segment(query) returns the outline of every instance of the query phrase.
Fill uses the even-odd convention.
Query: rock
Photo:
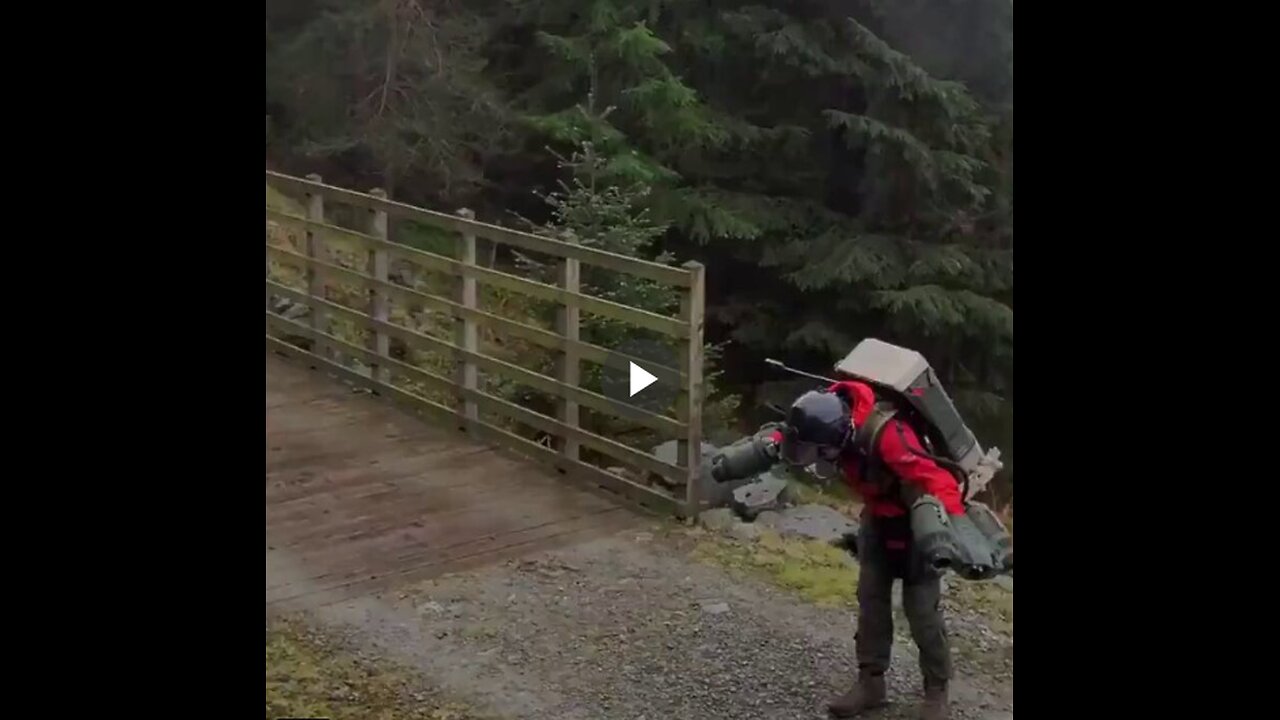
[[[711,476],[711,461],[720,448],[713,444],[704,442],[701,447],[701,460],[698,492],[700,500],[712,508],[728,506],[732,500],[732,492],[735,488],[747,483],[751,478],[724,483],[716,482]],[[677,464],[678,446],[676,441],[667,441],[652,448],[651,453],[660,460],[672,464]],[[683,497],[683,484],[671,488]]]
[[[678,442],[671,439],[652,448],[651,453],[660,461],[671,464],[677,464],[678,456]],[[710,460],[720,449],[709,443],[703,442],[701,446],[702,454],[702,461],[701,470],[703,475],[710,479]]]
[[[763,527],[772,529],[776,529],[781,521],[782,517],[779,511],[766,510],[758,514],[753,523]]]
[[[788,484],[786,479],[769,473],[761,476],[758,480],[739,487],[732,492],[734,510],[745,519],[751,520],[764,511],[781,509],[785,503]]]
[[[649,532],[639,532],[634,537],[634,541],[638,543],[645,543],[649,542],[653,540],[653,534]]]
[[[840,543],[846,535],[856,535],[859,530],[859,523],[827,505],[809,504],[790,508],[782,509],[769,519],[770,526],[784,536],[804,537],[828,543]]]
[[[730,607],[728,603],[724,602],[717,602],[703,601],[701,604],[701,608],[706,614],[717,615],[727,613],[730,611]]]
[[[736,520],[732,511],[727,508],[718,508],[705,511],[699,514],[699,521],[704,527],[717,532],[721,532],[726,530],[734,524]]]
[[[758,539],[764,530],[758,523],[735,522],[728,530],[728,534],[736,539],[746,542],[752,541]]]
[[[444,607],[439,603],[435,601],[429,601],[420,606],[419,612],[427,612],[440,613],[444,612]]]

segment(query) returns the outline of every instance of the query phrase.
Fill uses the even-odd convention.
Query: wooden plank
[[[451,343],[389,323],[381,323],[357,311],[334,304],[329,309],[338,314],[360,322],[366,327],[381,330],[416,347],[424,346],[443,353],[452,353],[468,359],[487,371],[494,372],[549,394],[572,399],[584,406],[618,417],[627,419],[671,436],[682,435],[686,426],[677,420],[580,388],[568,385],[542,374],[478,353],[468,352]],[[304,337],[310,337],[308,328],[288,319],[267,313],[267,322]],[[331,335],[324,335],[324,342],[360,357],[367,349],[354,346]],[[450,382],[433,375],[419,377],[427,382]],[[397,367],[404,365],[387,358],[384,364]],[[456,382],[449,387],[439,386],[447,391],[456,388]],[[404,366],[425,372],[410,365]]]
[[[621,508],[614,508],[560,522],[494,536],[424,556],[389,568],[339,577],[320,578],[271,587],[267,594],[267,606],[277,606],[312,598],[307,605],[336,602],[366,594],[372,591],[433,576],[468,565],[463,562],[471,559],[475,564],[518,555],[584,538],[609,533],[620,525],[626,511]]]
[[[454,436],[441,451],[419,452],[415,448],[384,446],[366,455],[365,448],[357,448],[338,460],[320,460],[321,464],[301,465],[297,469],[270,473],[266,485],[269,521],[288,520],[301,513],[313,511],[318,507],[329,509],[342,509],[348,501],[385,492],[388,487],[403,489],[406,482],[425,492],[456,487],[475,480],[460,479],[452,470],[472,465],[484,454],[493,455],[493,449],[482,445],[460,446]],[[368,460],[370,456],[380,457],[376,464]]]
[[[461,389],[454,380],[402,361],[391,358],[384,358],[384,365],[388,370],[403,374],[439,390],[459,395]],[[323,335],[324,340],[362,360],[369,361],[375,357],[372,351],[349,343],[335,336]],[[306,337],[311,337],[313,332],[295,321],[274,315],[268,315],[267,323]],[[375,387],[368,387],[375,392],[395,387],[391,384],[378,382]],[[386,325],[387,330],[398,329],[395,325]],[[333,370],[326,366],[324,370]],[[436,405],[442,409],[446,406]]]
[[[269,464],[267,519],[268,612],[297,609],[386,589],[396,584],[613,533],[641,520],[604,498],[621,499],[588,483],[587,494],[573,489],[498,440],[496,432],[487,436],[497,449],[464,440],[465,436],[436,426],[425,444],[437,449],[423,454],[412,444],[398,446],[398,434],[418,424],[414,418],[426,405],[418,399],[402,404],[410,413],[401,413],[370,395],[347,392],[331,375],[360,387],[378,387],[373,378],[270,340],[268,344],[301,361],[295,366],[268,354],[268,393],[277,397],[281,408],[268,413],[268,442],[285,458],[311,456],[315,449],[344,443],[350,453],[282,473]],[[333,426],[346,409],[363,416],[370,409],[379,411],[355,426]],[[454,419],[452,408],[429,407],[429,413]],[[392,393],[383,400],[403,401],[405,393]],[[286,434],[271,430],[284,425],[294,429]],[[477,422],[471,426],[473,437],[482,426]],[[303,364],[319,368],[314,372],[302,369]],[[330,426],[316,434],[316,426]]]
[[[478,330],[475,321],[464,317],[456,320],[455,344],[466,353],[458,357],[457,376],[457,385],[466,390],[475,391],[478,386],[478,369],[476,363],[467,356],[479,353]],[[462,307],[473,310],[477,309],[477,280],[471,273],[463,272],[457,279],[457,303]],[[474,268],[476,264],[476,236],[469,232],[463,232],[458,236],[456,246],[460,269]],[[463,399],[460,410],[465,419],[476,422],[479,418],[479,410],[474,400],[468,397]],[[458,211],[459,216],[474,220],[474,212],[465,208]]]
[[[309,229],[306,234],[306,256],[303,260],[309,295],[320,298],[325,297],[323,279],[318,271],[307,260],[314,262],[320,260],[324,253],[324,244],[320,234]],[[306,193],[307,203],[307,219],[314,222],[324,222],[324,195],[314,190]],[[325,328],[325,317],[320,308],[312,307],[310,314],[311,327],[318,332]],[[324,357],[332,354],[332,349],[327,349],[322,345],[316,345],[317,355]],[[318,183],[322,180],[319,175],[313,174],[308,176],[308,180]]]
[[[394,444],[383,444],[367,455],[364,451],[368,444],[354,448],[340,458],[322,460],[315,464],[303,465],[290,469],[273,468],[267,472],[267,497],[273,509],[283,513],[298,504],[322,504],[329,501],[341,502],[340,496],[348,492],[358,492],[412,479],[423,473],[423,458],[432,458],[432,472],[436,469],[435,463],[444,463],[447,468],[453,462],[471,463],[471,456],[492,451],[482,445],[459,447],[456,437],[447,437],[434,450],[422,452],[412,447],[399,448]],[[449,487],[454,479],[433,479],[428,485]]]
[[[687,377],[679,369],[655,364],[647,360],[577,340],[571,340],[556,333],[478,310],[466,308],[450,300],[389,283],[378,285],[383,292],[409,303],[418,302],[426,306],[449,314],[456,318],[466,318],[491,328],[534,343],[542,347],[563,352],[571,348],[582,359],[602,365],[623,365],[628,362],[643,363],[659,380],[680,388],[687,387]],[[268,291],[309,306],[314,299],[306,293],[267,279]],[[377,281],[361,276],[356,281],[372,284]],[[319,300],[323,304],[330,305],[328,300]],[[333,304],[337,308],[345,310],[344,306]],[[352,273],[343,277],[360,274]]]
[[[513,489],[510,477],[521,468],[512,460],[510,468],[503,468],[502,477],[477,478],[464,472],[480,463],[489,468],[496,457],[490,447],[481,449],[452,456],[445,466],[424,471],[423,466],[429,462],[423,458],[414,458],[414,468],[358,481],[350,481],[323,491],[286,501],[268,499],[267,522],[278,539],[274,544],[284,548],[304,538],[315,538],[355,531],[355,524],[386,523],[393,516],[420,513],[443,493],[464,494],[469,501],[494,500],[496,505],[512,497]],[[449,471],[448,480],[443,476],[444,469]],[[442,473],[438,478],[431,473]]]
[[[642,486],[583,462],[569,460],[553,450],[482,421],[468,421],[468,431],[478,437],[483,437],[534,459],[542,461],[570,474],[623,495],[643,506],[661,512],[674,512],[681,505],[671,497],[652,489]],[[424,412],[447,421],[457,416],[452,409],[392,386],[386,386],[340,365],[317,357],[269,335],[266,340],[273,351],[285,356],[308,361],[321,367],[326,371],[355,385],[371,389],[412,412]]]
[[[303,192],[322,193],[334,201],[386,212],[391,216],[408,219],[459,233],[469,232],[487,239],[527,250],[567,258],[684,288],[689,280],[688,273],[680,269],[656,263],[583,246],[566,243],[498,226],[465,219],[321,183],[267,171],[267,182],[281,187]]]
[[[455,393],[480,406],[547,433],[570,438],[581,444],[629,464],[672,479],[683,479],[687,472],[685,468],[663,462],[653,455],[538,413],[511,402],[476,389],[459,387],[454,381],[407,363],[389,358],[385,360],[387,368],[406,375],[439,389]],[[329,336],[327,342],[364,360],[370,351]],[[268,322],[301,334],[308,332],[306,328],[292,321],[271,314]]]
[[[499,271],[477,266],[465,265],[445,256],[405,247],[388,242],[386,246],[392,255],[412,252],[414,262],[430,258],[429,267],[459,277],[474,277],[483,283],[551,302],[576,301],[583,310],[657,332],[675,338],[687,337],[690,329],[683,321],[580,293],[570,294],[563,289]],[[269,251],[297,262],[320,263],[315,266],[358,282],[379,282],[364,273],[321,261],[311,260],[305,256],[275,245],[268,245]],[[393,289],[408,290],[397,285],[390,285]]]
[[[574,517],[618,509],[616,505],[595,496],[561,487],[551,494],[541,487],[514,483],[506,488],[488,487],[485,494],[464,488],[446,495],[439,495],[416,507],[406,498],[398,497],[392,502],[382,501],[379,506],[394,514],[383,518],[350,525],[290,550],[291,556],[307,565],[337,567],[351,576],[388,565],[406,565],[419,558],[435,555],[454,547],[464,546],[486,538],[512,533]],[[268,524],[268,535],[276,549],[283,549],[286,538]]]
[[[473,396],[482,407],[552,435],[565,437],[623,462],[675,480],[683,479],[686,472],[684,468],[664,462],[652,455],[605,437],[591,433],[578,427],[533,411],[501,398],[478,391]]]
[[[357,243],[366,248],[375,246],[382,242],[391,242],[386,238],[380,235],[362,232],[329,223],[290,213],[267,206],[266,211],[267,216],[276,220],[296,225],[308,232],[331,236],[338,240]],[[371,209],[371,215],[380,212]]]
[[[686,517],[693,517],[703,510],[699,495],[701,484],[701,465],[703,385],[702,376],[704,357],[703,343],[705,268],[700,263],[690,262],[685,264],[691,279],[689,288],[682,293],[681,315],[690,328],[690,334],[683,347],[681,355],[682,369],[689,378],[689,385],[679,406],[682,410],[682,419],[686,427],[686,436],[678,443],[678,463],[687,468],[685,509]]]
[[[368,287],[370,298],[370,308],[369,313],[374,319],[384,322],[389,321],[389,299],[385,287],[388,283],[389,259],[386,248],[370,248],[368,252],[368,262],[370,273],[377,283],[371,283]],[[373,210],[370,219],[370,234],[381,240],[386,240],[388,236],[388,216],[384,210]],[[390,339],[386,332],[373,331],[370,338],[371,347],[379,358],[390,357]],[[388,382],[389,378],[381,363],[371,363],[371,375],[380,382]],[[369,192],[373,197],[386,198],[386,193],[381,189],[374,189]]]
[[[558,273],[560,286],[571,294],[557,310],[557,332],[571,342],[566,343],[557,360],[557,374],[560,381],[568,385],[581,386],[581,368],[580,357],[572,343],[580,340],[580,305],[572,296],[580,292],[580,261],[573,258],[565,258],[559,261]],[[579,404],[565,397],[557,400],[557,414],[561,424],[574,428],[579,428]],[[558,451],[570,460],[580,460],[580,444],[573,435],[560,434]]]
[[[572,460],[564,457],[552,449],[487,424],[480,424],[476,435],[490,438],[496,443],[534,459],[542,461],[563,472],[568,476],[586,483],[590,486],[596,486],[623,495],[635,503],[651,511],[666,514],[676,514],[682,504],[670,496],[653,489],[636,484],[585,462]]]
[[[552,302],[576,301],[583,310],[641,327],[675,338],[687,337],[687,325],[682,321],[659,314],[579,293],[569,294],[563,289],[499,271],[460,262],[451,258],[389,242],[378,241],[367,236],[360,236],[368,242],[387,249],[393,256],[422,264],[434,270],[459,277],[474,278],[486,284]],[[308,262],[307,257],[278,246],[269,246],[271,250],[296,262]],[[357,278],[372,278],[359,272],[326,263],[325,267]]]
[[[406,452],[427,453],[434,451],[433,445],[441,441],[435,435],[421,434],[383,438],[380,445],[370,448],[368,440],[349,439],[343,436],[330,437],[324,444],[308,448],[304,451],[294,448],[284,450],[282,445],[273,442],[268,449],[269,476],[324,463],[339,463],[344,457],[363,449],[368,450],[377,450],[381,448],[396,448]],[[353,430],[361,427],[358,422],[348,428]],[[282,431],[272,429],[273,435]]]
[[[479,454],[493,452],[488,447],[458,448],[455,440],[448,450],[421,454],[404,452],[404,456],[378,465],[368,465],[362,447],[348,452],[342,460],[355,458],[356,465],[337,468],[327,466],[341,464],[341,460],[322,460],[287,471],[278,470],[267,477],[268,521],[273,523],[304,515],[311,515],[316,508],[342,509],[349,500],[385,492],[389,485],[403,491],[403,483],[411,481],[425,492],[447,489],[461,482],[452,479],[428,477],[423,470],[424,458],[431,458],[431,472],[464,467],[475,463]],[[385,447],[377,453],[384,456],[396,453],[395,447]]]

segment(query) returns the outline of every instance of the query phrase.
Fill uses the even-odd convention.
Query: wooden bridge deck
[[[438,427],[314,371],[267,354],[267,610],[307,608],[385,590],[440,574],[577,542],[631,526],[642,519],[633,511],[579,488],[542,466],[502,455],[449,428]]]

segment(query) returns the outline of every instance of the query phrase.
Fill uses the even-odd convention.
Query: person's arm
[[[903,482],[911,483],[922,491],[937,498],[950,515],[961,515],[965,513],[960,487],[954,475],[926,456],[923,446],[916,433],[905,423],[895,419],[882,431],[878,449],[882,460]]]
[[[726,482],[742,479],[768,471],[778,461],[782,432],[771,426],[765,426],[754,435],[740,440],[718,452],[711,460],[711,475],[716,482]]]

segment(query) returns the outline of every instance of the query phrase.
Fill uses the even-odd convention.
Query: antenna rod
[[[818,375],[813,374],[792,368],[777,360],[770,358],[766,358],[764,362],[769,365],[773,366],[787,372],[797,375],[817,380],[820,380],[830,384],[834,384],[838,381]]]

